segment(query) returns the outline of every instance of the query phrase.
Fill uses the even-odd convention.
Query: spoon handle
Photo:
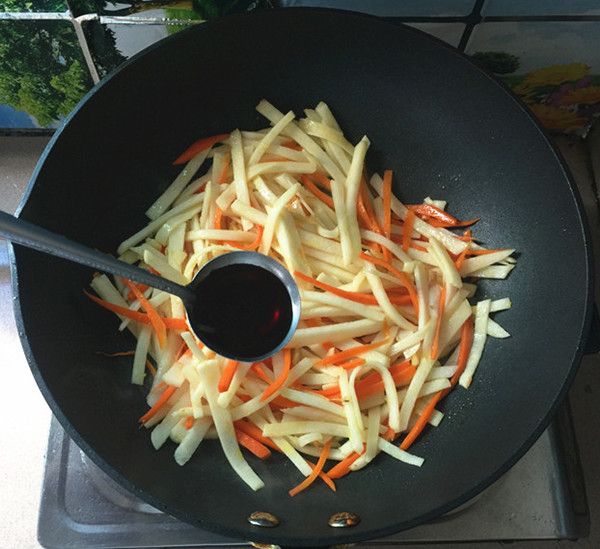
[[[2,211],[0,211],[0,235],[13,243],[22,245],[36,250],[115,275],[162,290],[179,297],[187,304],[193,301],[195,295],[191,289],[151,273],[144,269],[132,265],[68,239],[64,237]]]

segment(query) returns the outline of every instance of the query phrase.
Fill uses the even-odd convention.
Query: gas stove
[[[589,533],[589,515],[582,473],[568,402],[563,404],[550,426],[517,464],[486,490],[459,508],[437,520],[385,538],[362,543],[355,547],[453,542],[578,539]],[[49,549],[129,549],[217,547],[249,546],[248,542],[228,538],[202,530],[164,514],[128,492],[97,467],[70,439],[56,419],[52,418],[49,437],[38,524],[38,539],[41,545]]]

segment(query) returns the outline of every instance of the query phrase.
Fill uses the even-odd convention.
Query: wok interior
[[[91,271],[26,249],[15,249],[19,321],[31,366],[42,391],[70,435],[93,459],[127,487],[166,512],[205,528],[242,539],[293,545],[333,544],[376,537],[429,520],[474,495],[513,463],[538,436],[567,387],[577,365],[589,315],[589,260],[584,226],[575,192],[553,150],[525,110],[501,87],[459,55],[415,31],[356,14],[290,9],[236,16],[192,29],[166,40],[107,78],[56,136],[37,171],[20,216],[106,252],[114,252],[119,242],[145,224],[144,211],[179,172],[170,162],[199,136],[267,126],[253,108],[264,97],[283,111],[309,109],[326,100],[352,142],[367,134],[372,144],[366,161],[370,172],[394,169],[396,194],[407,203],[420,202],[427,195],[449,201],[449,210],[462,219],[483,218],[473,229],[486,247],[515,247],[519,264],[507,280],[481,283],[481,296],[510,297],[514,307],[497,318],[513,337],[490,341],[470,391],[456,390],[441,407],[447,414],[440,427],[427,433],[413,449],[426,460],[420,470],[381,456],[363,471],[338,481],[336,494],[318,484],[292,499],[286,492],[301,479],[291,464],[275,455],[267,464],[248,458],[267,486],[255,494],[232,473],[217,443],[204,443],[185,467],[176,466],[169,443],[156,453],[137,421],[146,409],[145,390],[129,385],[130,359],[107,358],[95,352],[133,349],[133,338],[116,331],[118,322],[83,296]],[[282,524],[268,532],[250,526],[245,518],[256,509],[276,513]],[[326,526],[329,515],[350,510],[362,518],[360,525],[340,531]]]

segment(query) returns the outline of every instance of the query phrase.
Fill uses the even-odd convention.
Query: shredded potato
[[[148,210],[149,223],[118,246],[119,257],[180,283],[189,283],[200,268],[213,257],[239,248],[267,254],[282,263],[295,277],[303,299],[300,323],[288,346],[269,359],[253,364],[239,364],[211,352],[188,328],[180,298],[138,284],[144,298],[121,281],[100,274],[91,282],[99,303],[117,312],[121,330],[128,329],[136,336],[131,383],[149,385],[148,412],[141,419],[157,449],[173,440],[175,462],[184,466],[205,438],[218,438],[231,467],[254,491],[264,486],[247,457],[246,450],[266,460],[273,449],[285,455],[298,469],[299,479],[321,477],[333,488],[333,480],[368,465],[381,451],[409,466],[421,466],[423,459],[406,451],[427,425],[438,426],[444,417],[436,405],[456,384],[468,389],[484,351],[487,337],[506,338],[510,334],[489,316],[512,306],[508,298],[471,302],[476,288],[470,281],[483,277],[505,278],[515,266],[512,249],[485,250],[459,222],[445,211],[447,202],[426,197],[422,205],[405,205],[391,191],[391,174],[366,176],[365,161],[371,141],[365,136],[354,146],[345,138],[328,105],[321,103],[298,120],[292,111],[284,114],[264,99],[256,108],[271,124],[262,131],[239,131],[200,140],[181,156],[188,163]],[[325,459],[338,464],[321,469]],[[304,456],[320,458],[311,466]],[[306,481],[290,493],[305,489]]]

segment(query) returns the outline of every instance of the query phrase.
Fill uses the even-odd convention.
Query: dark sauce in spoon
[[[274,274],[263,268],[250,264],[231,264],[215,270],[197,284],[195,288],[197,298],[194,307],[188,311],[189,320],[196,333],[203,343],[218,354],[221,349],[226,349],[229,356],[241,361],[250,361],[270,352],[282,342],[289,332],[292,319],[292,304],[284,283]]]

